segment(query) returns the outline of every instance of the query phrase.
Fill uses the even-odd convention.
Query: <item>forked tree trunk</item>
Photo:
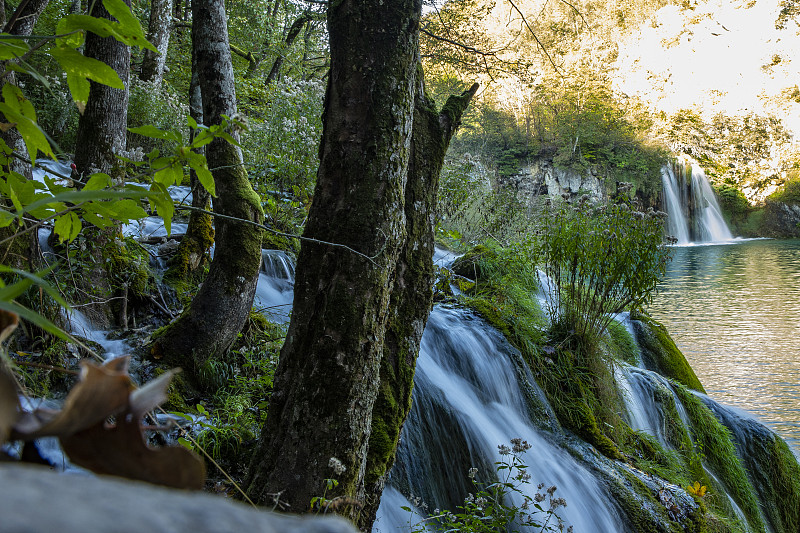
[[[435,276],[433,261],[434,247],[434,228],[433,223],[438,193],[439,177],[449,143],[459,124],[460,118],[478,87],[477,83],[459,96],[451,96],[441,111],[437,111],[434,101],[425,93],[421,72],[417,83],[411,153],[405,196],[406,240],[398,260],[389,309],[390,315],[380,372],[380,388],[373,410],[367,462],[366,491],[358,523],[361,531],[371,531],[388,473],[393,464],[401,430],[410,409],[416,362],[423,332],[432,307]]]
[[[303,243],[299,254],[292,316],[276,373],[268,417],[246,484],[251,499],[272,504],[271,495],[280,493],[281,507],[298,512],[307,511],[314,496],[359,498],[363,495],[367,448],[373,408],[379,384],[379,369],[388,318],[388,307],[397,258],[405,238],[404,192],[408,166],[416,74],[420,7],[418,0],[396,0],[389,2],[346,0],[329,5],[328,14],[331,57],[331,69],[325,104],[321,159],[314,196],[304,236],[348,246],[373,259],[336,247]],[[334,457],[347,469],[338,474],[329,464]],[[326,492],[325,479],[336,478],[339,486]],[[342,498],[339,512],[355,517],[355,508],[346,509]]]
[[[216,249],[208,275],[188,309],[169,326],[153,347],[155,353],[160,353],[168,363],[183,366],[191,377],[196,369],[216,354],[221,354],[229,348],[241,330],[252,306],[261,258],[261,229],[245,223],[216,219]],[[220,0],[194,0],[192,4],[192,38],[199,73],[205,123],[209,125],[220,124],[223,114],[231,117],[236,114],[236,100],[224,2]],[[217,196],[212,203],[216,213],[261,224],[264,217],[259,198],[252,188],[243,164],[241,150],[222,139],[216,139],[206,147],[207,160],[214,177]]]
[[[432,214],[444,152],[463,111],[477,87],[450,101],[441,115],[424,94],[418,54],[419,3],[414,1],[381,2],[344,1],[328,10],[332,65],[325,108],[320,170],[305,236],[347,245],[372,257],[373,261],[335,247],[303,244],[298,262],[293,315],[276,374],[267,422],[245,484],[252,499],[271,505],[276,494],[282,509],[306,512],[313,497],[324,496],[331,501],[327,509],[348,516],[366,528],[370,528],[388,469],[392,464],[399,431],[408,411],[416,357],[431,305],[433,272]],[[326,479],[337,479],[338,487],[326,489]],[[332,458],[340,460],[346,470],[338,472]]]
[[[141,80],[151,82],[156,86],[160,85],[163,79],[172,25],[172,19],[173,4],[172,0],[152,0],[148,31],[148,39],[156,48],[158,52],[146,49],[144,55],[140,77]]]

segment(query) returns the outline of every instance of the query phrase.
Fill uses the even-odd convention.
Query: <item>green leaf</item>
[[[30,48],[26,41],[16,38],[8,33],[0,34],[0,60],[9,60],[21,57],[30,50]]]
[[[180,142],[182,139],[181,135],[177,132],[173,130],[164,130],[152,125],[145,125],[140,127],[128,128],[129,132],[151,138],[169,140]]]
[[[83,190],[101,190],[108,187],[112,185],[112,181],[109,175],[102,173],[96,173],[91,175],[85,186],[84,185]]]
[[[140,219],[145,217],[148,215],[145,211],[139,204],[139,203],[131,199],[123,199],[112,203],[110,209],[112,215],[120,221],[127,222],[133,219]]]
[[[0,300],[0,309],[14,313],[18,315],[22,318],[38,326],[42,329],[60,338],[69,342],[74,341],[72,337],[46,318],[35,312],[14,302]]]
[[[57,302],[66,308],[70,307],[54,287],[43,278],[54,270],[57,264],[53,264],[35,273],[31,273],[23,270],[17,269],[0,264],[0,272],[11,273],[26,279],[28,282],[39,286],[52,297]],[[11,286],[0,289],[0,300],[10,301],[15,298],[13,291],[8,293],[3,291],[14,286]],[[25,280],[18,282],[21,283]]]
[[[108,65],[99,60],[87,57],[72,48],[62,46],[51,48],[51,54],[61,65],[67,74],[67,81],[74,101],[82,114],[88,99],[90,87],[88,79],[118,89],[124,90],[124,84],[115,70]]]
[[[55,156],[46,137],[37,122],[35,109],[18,87],[7,82],[2,89],[3,102],[0,106],[0,111],[6,115],[6,120],[16,123],[16,127],[24,141],[31,161],[35,161],[39,151],[54,158]]]
[[[70,211],[70,212],[55,218],[54,226],[54,230],[57,236],[58,235],[61,242],[68,241],[72,241],[81,232],[82,224],[80,219],[75,212]]]
[[[158,52],[157,48],[147,41],[138,19],[132,14],[131,9],[123,0],[103,0],[103,4],[110,15],[119,21],[117,28],[119,34],[114,36],[129,45],[146,48],[154,52]]]
[[[212,197],[216,197],[215,190],[215,180],[207,165],[207,161],[204,155],[193,152],[190,152],[187,156],[187,160],[190,166],[195,172],[202,186],[209,192]]]
[[[174,213],[174,205],[165,185],[158,183],[152,183],[148,198],[155,207],[157,213],[163,218],[164,224],[167,234],[171,234],[171,220]]]
[[[61,202],[76,204],[95,200],[99,200],[123,198],[142,198],[150,196],[150,191],[126,189],[121,191],[107,190],[88,191],[84,190],[77,191],[69,188],[67,191],[43,198],[25,207],[16,214],[21,214],[27,212],[31,212],[37,208]]]
[[[167,186],[181,183],[183,179],[183,168],[180,162],[174,159],[168,158],[159,158],[153,162],[152,166],[158,169],[154,175],[153,180],[157,183],[163,184]]]

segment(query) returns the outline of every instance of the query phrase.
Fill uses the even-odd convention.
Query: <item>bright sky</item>
[[[800,104],[785,104],[778,95],[800,83],[800,38],[793,23],[784,30],[775,30],[779,0],[711,0],[690,11],[671,5],[660,9],[652,20],[620,46],[618,88],[629,95],[636,95],[669,112],[684,108],[695,108],[711,114],[721,110],[731,114],[745,110],[775,114],[786,120],[787,126],[800,134]],[[769,67],[776,53],[782,59],[778,65]]]

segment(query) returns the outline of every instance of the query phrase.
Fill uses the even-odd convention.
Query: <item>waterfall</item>
[[[468,480],[467,469],[472,466],[479,468],[479,477],[487,480],[494,472],[494,463],[502,459],[497,447],[517,437],[528,441],[533,447],[521,457],[533,479],[521,488],[532,498],[539,483],[557,486],[556,496],[564,497],[568,505],[557,512],[575,531],[592,532],[625,531],[625,527],[617,509],[592,471],[557,442],[557,437],[532,422],[526,400],[532,401],[521,387],[512,357],[515,352],[500,333],[467,310],[437,306],[432,313],[425,330],[417,366],[412,410],[404,427],[390,484],[400,492],[421,497],[431,510],[436,507],[454,509],[474,489]],[[408,513],[399,516],[390,506],[398,500],[394,492],[395,496],[382,501],[375,530],[386,533],[397,529],[408,530],[415,517]]]
[[[723,217],[715,195],[705,174],[698,162],[686,156],[682,156],[672,165],[665,165],[661,171],[663,191],[663,206],[668,215],[667,232],[677,239],[677,244],[726,242],[734,239]]]
[[[293,260],[285,252],[277,250],[262,250],[262,263],[257,285],[254,305],[270,320],[277,323],[284,324],[289,321],[293,299],[294,277],[295,273]]]

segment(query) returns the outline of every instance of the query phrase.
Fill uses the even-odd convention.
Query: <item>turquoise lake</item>
[[[787,440],[796,453],[800,452],[800,240],[743,240],[731,244],[676,247],[666,277],[649,309],[650,314],[665,325],[693,368],[711,397],[725,404],[741,408],[756,416]]]

